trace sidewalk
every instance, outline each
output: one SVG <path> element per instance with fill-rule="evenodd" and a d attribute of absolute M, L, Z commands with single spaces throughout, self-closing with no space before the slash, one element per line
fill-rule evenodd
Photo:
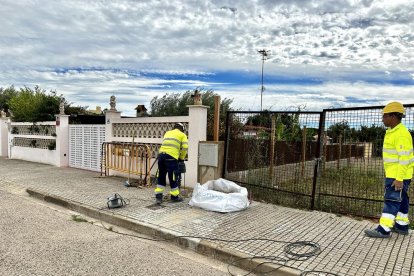
<path fill-rule="evenodd" d="M 31 195 L 66 207 L 95 218 L 139 232 L 165 238 L 177 236 L 196 236 L 205 238 L 182 238 L 175 240 L 181 245 L 203 254 L 229 262 L 241 257 L 264 256 L 272 256 L 286 259 L 283 250 L 287 242 L 302 241 L 311 241 L 319 243 L 322 253 L 305 261 L 289 261 L 285 264 L 292 268 L 280 267 L 273 275 L 298 275 L 304 271 L 315 270 L 329 272 L 339 275 L 409 275 L 413 272 L 414 246 L 409 246 L 414 240 L 412 232 L 408 236 L 394 235 L 389 239 L 378 240 L 366 238 L 363 233 L 363 229 L 375 227 L 370 221 L 358 221 L 328 213 L 303 211 L 274 205 L 255 202 L 246 210 L 235 213 L 223 214 L 206 211 L 188 206 L 189 198 L 182 203 L 164 203 L 162 208 L 147 208 L 154 203 L 152 188 L 127 188 L 122 185 L 125 179 L 113 177 L 101 178 L 99 173 L 69 168 L 59 168 L 47 165 L 16 160 L 11 160 L 0 157 L 0 189 L 10 190 L 26 188 Z M 130 200 L 130 204 L 123 208 L 107 210 L 105 198 L 117 192 L 123 197 Z M 281 241 L 286 243 L 263 241 L 247 241 L 238 243 L 210 240 L 206 238 L 234 240 L 257 238 Z M 256 265 L 248 260 L 239 265 L 248 269 Z M 266 265 L 275 268 L 281 265 Z M 259 263 L 265 260 L 255 260 Z"/>

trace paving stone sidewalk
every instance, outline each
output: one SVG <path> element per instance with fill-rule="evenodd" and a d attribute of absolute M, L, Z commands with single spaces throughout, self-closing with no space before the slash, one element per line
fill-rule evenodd
<path fill-rule="evenodd" d="M 376 240 L 365 237 L 362 230 L 376 226 L 368 221 L 359 221 L 322 212 L 313 212 L 254 202 L 244 211 L 225 214 L 205 211 L 188 205 L 189 198 L 182 203 L 165 203 L 163 208 L 155 209 L 148 208 L 154 201 L 152 188 L 128 188 L 123 186 L 124 179 L 116 177 L 100 177 L 99 173 L 70 168 L 60 168 L 36 163 L 0 158 L 0 189 L 13 190 L 29 189 L 39 194 L 57 198 L 67 202 L 118 218 L 125 218 L 129 223 L 144 226 L 151 234 L 161 230 L 172 236 L 190 236 L 205 237 L 191 239 L 197 244 L 207 244 L 217 250 L 207 250 L 205 245 L 202 253 L 223 259 L 226 255 L 230 260 L 242 256 L 269 256 L 286 259 L 284 249 L 287 243 L 298 241 L 313 241 L 320 245 L 321 251 L 319 255 L 304 261 L 289 260 L 283 264 L 295 270 L 282 268 L 276 272 L 282 274 L 299 274 L 304 271 L 323 271 L 341 275 L 411 275 L 414 271 L 413 263 L 414 255 L 414 247 L 409 244 L 414 240 L 412 232 L 407 236 L 394 235 L 389 239 Z M 107 210 L 106 205 L 106 198 L 114 193 L 118 193 L 131 202 L 124 208 Z M 209 239 L 235 240 L 256 238 L 283 241 L 273 242 L 267 240 L 238 242 L 215 241 Z M 218 250 L 223 253 L 218 257 Z M 192 247 L 191 242 L 186 245 Z"/>

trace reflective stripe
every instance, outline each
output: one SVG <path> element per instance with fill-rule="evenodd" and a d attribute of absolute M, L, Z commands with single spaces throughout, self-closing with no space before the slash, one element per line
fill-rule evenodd
<path fill-rule="evenodd" d="M 156 188 L 154 191 L 155 194 L 163 194 L 163 191 L 165 190 L 161 189 L 163 190 Z"/>
<path fill-rule="evenodd" d="M 405 214 L 401 212 L 398 212 L 397 215 L 397 217 L 403 218 L 407 218 L 408 220 L 408 214 L 409 213 Z"/>
<path fill-rule="evenodd" d="M 414 151 L 410 150 L 408 151 L 399 151 L 398 154 L 400 156 L 410 156 L 410 154 Z"/>
<path fill-rule="evenodd" d="M 384 163 L 385 162 L 392 163 L 398 163 L 399 161 L 399 159 L 397 158 L 383 158 Z"/>
<path fill-rule="evenodd" d="M 182 142 L 183 146 L 185 144 L 188 144 L 188 142 Z"/>
<path fill-rule="evenodd" d="M 380 224 L 384 230 L 388 232 L 392 230 L 391 229 L 394 225 L 394 219 L 387 218 L 381 217 L 380 220 Z"/>
<path fill-rule="evenodd" d="M 175 188 L 171 190 L 170 193 L 172 196 L 178 196 L 180 192 L 178 188 Z"/>
<path fill-rule="evenodd" d="M 165 188 L 164 186 L 158 184 L 154 190 L 154 193 L 157 194 L 162 194 Z"/>
<path fill-rule="evenodd" d="M 383 148 L 383 153 L 398 154 L 397 150 L 393 149 L 387 149 Z"/>
<path fill-rule="evenodd" d="M 173 138 L 164 138 L 163 141 L 169 140 L 176 141 L 178 143 L 179 143 L 181 142 L 177 139 Z"/>
<path fill-rule="evenodd" d="M 387 213 L 382 213 L 381 217 L 382 217 L 394 220 L 395 218 L 395 216 L 391 214 Z"/>
<path fill-rule="evenodd" d="M 408 218 L 408 214 L 404 214 L 400 212 L 399 211 L 396 217 L 396 223 L 402 226 L 410 225 L 409 224 L 410 222 Z"/>
<path fill-rule="evenodd" d="M 401 161 L 400 159 L 399 164 L 402 165 L 408 165 L 412 162 L 410 160 L 406 161 Z"/>
<path fill-rule="evenodd" d="M 169 144 L 165 143 L 165 145 L 163 142 L 162 146 L 165 147 L 167 146 L 177 148 L 175 149 L 179 149 L 179 146 L 173 144 Z"/>

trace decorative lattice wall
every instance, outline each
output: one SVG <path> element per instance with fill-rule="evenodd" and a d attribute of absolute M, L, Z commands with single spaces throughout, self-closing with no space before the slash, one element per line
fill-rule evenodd
<path fill-rule="evenodd" d="M 135 138 L 162 138 L 166 131 L 171 130 L 174 126 L 175 122 L 165 122 L 161 123 L 113 123 L 113 137 L 133 137 L 135 132 Z M 188 122 L 182 122 L 182 123 L 188 131 Z"/>
<path fill-rule="evenodd" d="M 30 135 L 49 136 L 54 136 L 56 133 L 56 126 L 54 125 L 38 125 L 35 124 L 31 125 L 12 125 L 11 128 L 11 134 L 18 135 Z"/>
<path fill-rule="evenodd" d="M 56 140 L 54 139 L 48 139 L 34 138 L 14 137 L 12 141 L 13 146 L 26 147 L 36 148 L 43 149 L 51 149 L 51 150 L 56 148 Z"/>

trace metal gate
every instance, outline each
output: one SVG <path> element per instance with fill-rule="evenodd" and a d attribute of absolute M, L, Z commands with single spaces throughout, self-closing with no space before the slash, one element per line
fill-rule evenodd
<path fill-rule="evenodd" d="M 105 125 L 69 125 L 69 166 L 72 167 L 95 171 L 100 171 L 101 150 L 101 146 L 105 141 Z"/>

